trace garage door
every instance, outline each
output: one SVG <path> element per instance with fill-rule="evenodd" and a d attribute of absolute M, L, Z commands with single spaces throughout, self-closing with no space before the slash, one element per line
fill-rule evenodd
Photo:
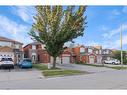
<path fill-rule="evenodd" d="M 70 57 L 63 57 L 62 60 L 63 60 L 63 64 L 70 64 Z"/>

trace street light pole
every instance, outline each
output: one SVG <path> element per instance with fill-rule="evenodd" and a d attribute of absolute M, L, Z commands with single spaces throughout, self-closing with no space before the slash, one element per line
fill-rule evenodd
<path fill-rule="evenodd" d="M 123 56 L 122 43 L 122 24 L 121 26 L 120 37 L 120 41 L 121 53 L 121 67 L 123 67 Z"/>

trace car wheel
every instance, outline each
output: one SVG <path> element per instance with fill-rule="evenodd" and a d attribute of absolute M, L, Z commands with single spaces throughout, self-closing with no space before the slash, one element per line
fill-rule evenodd
<path fill-rule="evenodd" d="M 24 67 L 20 66 L 21 69 Z"/>
<path fill-rule="evenodd" d="M 14 66 L 12 66 L 12 69 L 14 69 Z"/>
<path fill-rule="evenodd" d="M 115 62 L 111 63 L 115 65 Z"/>

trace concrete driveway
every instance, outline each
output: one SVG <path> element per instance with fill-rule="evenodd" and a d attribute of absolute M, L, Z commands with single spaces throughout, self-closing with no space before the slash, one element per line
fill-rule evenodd
<path fill-rule="evenodd" d="M 0 82 L 8 82 L 20 80 L 36 79 L 37 78 L 42 77 L 42 76 L 41 72 L 35 69 L 23 69 L 15 68 L 17 69 L 12 69 L 9 73 L 9 70 L 0 70 Z"/>
<path fill-rule="evenodd" d="M 66 68 L 70 68 L 79 69 L 84 71 L 88 70 L 86 71 L 94 72 L 94 73 L 83 75 L 67 76 L 63 77 L 45 78 L 44 77 L 40 78 L 41 74 L 41 72 L 36 70 L 37 69 L 22 70 L 16 69 L 10 72 L 1 70 L 0 73 L 0 89 L 127 89 L 127 70 L 117 70 L 106 68 L 99 67 L 85 66 L 76 65 L 68 66 L 67 65 L 62 67 Z"/>
<path fill-rule="evenodd" d="M 59 64 L 58 67 L 61 68 L 74 70 L 78 70 L 85 71 L 93 73 L 97 73 L 110 71 L 114 71 L 115 69 L 108 68 L 104 67 L 97 67 L 85 65 L 73 64 Z"/>

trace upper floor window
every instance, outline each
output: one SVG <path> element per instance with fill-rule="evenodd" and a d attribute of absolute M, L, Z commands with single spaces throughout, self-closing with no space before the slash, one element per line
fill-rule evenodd
<path fill-rule="evenodd" d="M 106 54 L 109 54 L 109 50 L 106 50 L 102 53 Z"/>
<path fill-rule="evenodd" d="M 90 48 L 88 48 L 88 53 L 92 53 L 92 49 Z"/>
<path fill-rule="evenodd" d="M 80 49 L 80 53 L 84 53 L 85 52 L 85 48 L 81 47 Z"/>
<path fill-rule="evenodd" d="M 36 49 L 36 45 L 32 45 L 32 49 Z"/>
<path fill-rule="evenodd" d="M 15 48 L 18 49 L 20 48 L 19 44 L 15 44 Z"/>
<path fill-rule="evenodd" d="M 96 50 L 96 54 L 99 54 L 99 52 L 100 51 Z"/>
<path fill-rule="evenodd" d="M 41 45 L 43 50 L 44 48 L 45 50 L 45 45 L 44 44 Z"/>
<path fill-rule="evenodd" d="M 7 46 L 11 47 L 12 43 L 10 42 L 8 42 L 0 41 L 0 46 Z"/>
<path fill-rule="evenodd" d="M 99 54 L 101 54 L 101 50 L 99 50 Z"/>

